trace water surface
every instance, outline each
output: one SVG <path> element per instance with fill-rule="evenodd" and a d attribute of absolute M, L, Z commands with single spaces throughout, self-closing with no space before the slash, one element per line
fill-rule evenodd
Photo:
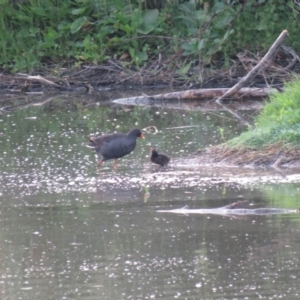
<path fill-rule="evenodd" d="M 226 112 L 214 111 L 192 111 L 148 106 L 144 107 L 96 105 L 61 97 L 38 108 L 31 106 L 2 114 L 0 120 L 0 183 L 1 216 L 0 236 L 1 298 L 6 299 L 261 299 L 299 299 L 300 242 L 299 235 L 299 214 L 230 217 L 209 215 L 186 215 L 160 214 L 156 210 L 177 208 L 188 205 L 192 208 L 207 208 L 224 206 L 241 199 L 249 200 L 249 207 L 277 207 L 294 209 L 299 207 L 299 180 L 297 172 L 284 177 L 280 174 L 263 170 L 227 169 L 196 166 L 188 157 L 200 148 L 219 143 L 237 135 L 246 128 Z M 96 168 L 98 156 L 84 145 L 90 134 L 118 131 L 125 132 L 134 127 L 143 128 L 156 125 L 158 134 L 146 133 L 146 141 L 138 140 L 136 151 L 120 160 L 117 172 L 113 168 L 113 160 L 103 163 L 101 173 Z M 154 146 L 173 157 L 169 167 L 161 169 L 149 162 L 149 146 Z M 249 110 L 248 116 L 256 112 Z"/>

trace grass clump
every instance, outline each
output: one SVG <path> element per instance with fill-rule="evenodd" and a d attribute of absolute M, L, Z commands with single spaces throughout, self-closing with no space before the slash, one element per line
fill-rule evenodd
<path fill-rule="evenodd" d="M 289 145 L 295 147 L 300 147 L 300 78 L 294 78 L 293 80 L 285 84 L 285 91 L 282 93 L 273 93 L 270 97 L 270 102 L 265 105 L 261 113 L 255 118 L 255 129 L 250 129 L 242 134 L 238 137 L 228 141 L 229 147 L 238 148 L 246 147 L 254 149 L 260 149 L 274 144 Z"/>

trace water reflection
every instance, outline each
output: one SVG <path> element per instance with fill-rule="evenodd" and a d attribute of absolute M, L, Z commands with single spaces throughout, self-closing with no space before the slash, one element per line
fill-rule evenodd
<path fill-rule="evenodd" d="M 270 207 L 297 208 L 299 189 L 297 174 L 292 174 L 294 183 L 277 183 L 282 177 L 264 171 L 197 167 L 185 159 L 199 148 L 231 138 L 245 129 L 225 113 L 213 114 L 153 107 L 131 107 L 89 106 L 80 102 L 63 100 L 47 102 L 43 107 L 29 107 L 2 115 L 0 131 L 0 189 L 1 211 L 0 241 L 1 293 L 3 299 L 218 299 L 299 299 L 299 215 L 261 216 L 249 216 L 245 218 L 233 218 L 203 215 L 168 215 L 156 213 L 160 209 L 178 208 L 189 204 L 191 208 L 219 207 L 245 198 L 255 207 Z M 111 132 L 117 130 L 125 132 L 130 128 L 137 127 L 157 126 L 158 134 L 148 134 L 144 143 L 139 142 L 134 153 L 121 159 L 118 172 L 113 170 L 113 162 L 105 162 L 100 175 L 96 169 L 97 158 L 94 152 L 84 147 L 88 134 Z M 168 168 L 158 171 L 149 161 L 149 146 L 154 146 L 173 157 L 172 163 Z M 220 134 L 219 128 L 223 128 L 224 136 Z"/>
<path fill-rule="evenodd" d="M 299 239 L 298 218 L 291 216 L 278 219 L 276 217 L 266 218 L 257 217 L 240 220 L 210 216 L 190 216 L 158 215 L 147 206 L 130 207 L 119 204 L 114 205 L 110 204 L 110 209 L 103 204 L 96 204 L 91 207 L 58 209 L 52 208 L 31 208 L 24 210 L 13 208 L 4 209 L 0 235 L 4 238 L 1 244 L 2 283 L 5 287 L 6 293 L 10 298 L 37 299 L 43 296 L 49 299 L 93 299 L 97 297 L 103 299 L 143 299 L 152 298 L 175 299 L 228 299 L 248 297 L 252 299 L 282 297 L 295 300 L 298 294 L 299 250 Z"/>

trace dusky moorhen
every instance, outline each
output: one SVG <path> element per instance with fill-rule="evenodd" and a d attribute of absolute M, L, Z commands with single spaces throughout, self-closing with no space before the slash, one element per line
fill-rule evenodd
<path fill-rule="evenodd" d="M 151 152 L 150 158 L 151 162 L 155 163 L 161 166 L 163 166 L 169 163 L 170 159 L 171 158 L 164 154 L 159 154 L 154 148 L 150 148 Z"/>
<path fill-rule="evenodd" d="M 136 139 L 139 137 L 143 139 L 145 138 L 142 132 L 138 129 L 132 129 L 128 134 L 118 133 L 106 134 L 96 137 L 92 136 L 89 138 L 89 142 L 87 146 L 95 149 L 97 153 L 101 154 L 102 158 L 97 164 L 98 168 L 104 161 L 111 159 L 115 159 L 114 168 L 118 167 L 116 163 L 117 159 L 129 154 L 135 149 L 136 145 Z"/>

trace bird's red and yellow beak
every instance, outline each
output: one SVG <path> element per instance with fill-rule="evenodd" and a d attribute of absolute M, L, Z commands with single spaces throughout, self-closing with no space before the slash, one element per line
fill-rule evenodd
<path fill-rule="evenodd" d="M 143 133 L 141 133 L 140 138 L 145 139 L 145 137 Z"/>

